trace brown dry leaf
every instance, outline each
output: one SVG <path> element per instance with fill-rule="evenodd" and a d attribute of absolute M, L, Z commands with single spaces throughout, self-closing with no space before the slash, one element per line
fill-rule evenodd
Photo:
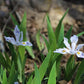
<path fill-rule="evenodd" d="M 72 84 L 71 80 L 66 84 Z"/>
<path fill-rule="evenodd" d="M 63 80 L 59 81 L 59 84 L 67 84 L 67 81 L 66 80 Z"/>

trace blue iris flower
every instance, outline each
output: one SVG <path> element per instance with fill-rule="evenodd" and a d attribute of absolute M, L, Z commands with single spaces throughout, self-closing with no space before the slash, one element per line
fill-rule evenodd
<path fill-rule="evenodd" d="M 5 40 L 8 42 L 12 43 L 13 45 L 20 46 L 18 45 L 27 46 L 32 46 L 32 43 L 28 41 L 24 42 L 23 41 L 23 32 L 21 31 L 20 33 L 20 31 L 17 25 L 16 24 L 14 31 L 15 39 L 12 37 L 8 37 L 4 36 Z"/>

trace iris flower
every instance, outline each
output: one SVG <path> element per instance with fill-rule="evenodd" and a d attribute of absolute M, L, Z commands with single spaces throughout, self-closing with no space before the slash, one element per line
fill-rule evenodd
<path fill-rule="evenodd" d="M 20 84 L 18 82 L 14 82 L 14 84 Z"/>
<path fill-rule="evenodd" d="M 67 54 L 68 53 L 73 55 L 74 54 L 78 55 L 77 56 L 77 57 L 82 58 L 84 58 L 84 53 L 82 51 L 78 51 L 84 46 L 84 44 L 79 44 L 76 48 L 76 45 L 78 41 L 78 36 L 74 35 L 70 38 L 71 43 L 71 47 L 69 43 L 68 44 L 68 39 L 64 37 L 64 43 L 66 47 L 67 48 L 63 47 L 65 48 L 60 48 L 55 50 L 54 53 Z"/>
<path fill-rule="evenodd" d="M 8 42 L 12 43 L 13 45 L 20 46 L 18 45 L 27 46 L 32 46 L 32 43 L 28 42 L 30 41 L 23 42 L 23 32 L 21 30 L 21 33 L 17 25 L 16 26 L 14 30 L 15 39 L 12 37 L 8 37 L 4 36 L 5 40 Z"/>

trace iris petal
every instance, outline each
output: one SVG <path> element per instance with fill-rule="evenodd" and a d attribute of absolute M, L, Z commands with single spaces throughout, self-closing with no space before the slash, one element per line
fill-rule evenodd
<path fill-rule="evenodd" d="M 14 33 L 17 43 L 19 41 L 20 35 L 20 31 L 17 25 L 15 27 Z"/>
<path fill-rule="evenodd" d="M 12 37 L 8 37 L 4 36 L 5 40 L 8 42 L 13 43 L 11 44 L 16 44 L 16 42 L 14 38 Z"/>
<path fill-rule="evenodd" d="M 84 58 L 84 53 L 80 51 L 77 51 L 76 53 L 77 57 L 82 58 Z"/>
<path fill-rule="evenodd" d="M 71 40 L 71 44 L 72 50 L 75 50 L 77 42 L 78 42 L 78 36 L 74 35 L 69 39 Z"/>
<path fill-rule="evenodd" d="M 76 50 L 80 50 L 84 45 L 84 44 L 79 44 L 76 49 Z"/>
<path fill-rule="evenodd" d="M 18 82 L 14 82 L 14 84 L 20 84 Z"/>
<path fill-rule="evenodd" d="M 54 52 L 54 53 L 58 53 L 65 54 L 69 53 L 69 50 L 66 48 L 58 48 L 60 49 L 56 49 Z"/>
<path fill-rule="evenodd" d="M 32 46 L 32 43 L 28 41 L 24 42 L 21 42 L 21 45 L 26 46 Z"/>
<path fill-rule="evenodd" d="M 69 42 L 68 44 L 68 39 L 64 37 L 64 42 L 65 46 L 69 49 L 71 49 L 70 46 Z"/>
<path fill-rule="evenodd" d="M 21 33 L 20 41 L 24 40 L 23 39 L 23 32 L 21 30 L 20 34 Z"/>

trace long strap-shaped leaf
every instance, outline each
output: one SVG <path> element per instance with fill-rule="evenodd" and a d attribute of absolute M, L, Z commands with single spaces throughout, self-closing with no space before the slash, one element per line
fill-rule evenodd
<path fill-rule="evenodd" d="M 62 22 L 67 13 L 69 9 L 67 9 L 67 10 L 59 22 L 58 26 L 56 28 L 55 33 L 56 41 L 58 41 L 60 30 L 62 26 L 61 27 L 62 23 Z"/>
<path fill-rule="evenodd" d="M 79 67 L 76 75 L 75 80 L 73 84 L 80 84 L 80 83 L 82 79 L 82 75 L 84 75 L 84 59 L 83 59 Z"/>
<path fill-rule="evenodd" d="M 56 62 L 55 62 L 52 67 L 49 77 L 48 82 L 48 84 L 56 84 L 56 75 L 57 77 L 56 68 Z"/>
<path fill-rule="evenodd" d="M 47 70 L 50 58 L 51 54 L 51 50 L 47 55 L 40 67 L 39 70 L 40 80 L 41 82 Z M 31 84 L 34 84 L 35 78 L 34 76 L 34 79 L 33 79 Z"/>
<path fill-rule="evenodd" d="M 52 51 L 53 50 L 56 49 L 56 40 L 55 35 L 52 28 L 49 17 L 47 14 L 46 18 L 47 16 L 47 24 L 48 34 L 49 42 L 51 46 Z"/>
<path fill-rule="evenodd" d="M 51 50 L 47 55 L 40 67 L 39 70 L 40 78 L 41 82 L 45 74 L 48 67 L 49 62 L 51 55 Z"/>
<path fill-rule="evenodd" d="M 41 84 L 40 76 L 39 71 L 36 64 L 35 65 L 35 80 L 34 84 Z"/>

